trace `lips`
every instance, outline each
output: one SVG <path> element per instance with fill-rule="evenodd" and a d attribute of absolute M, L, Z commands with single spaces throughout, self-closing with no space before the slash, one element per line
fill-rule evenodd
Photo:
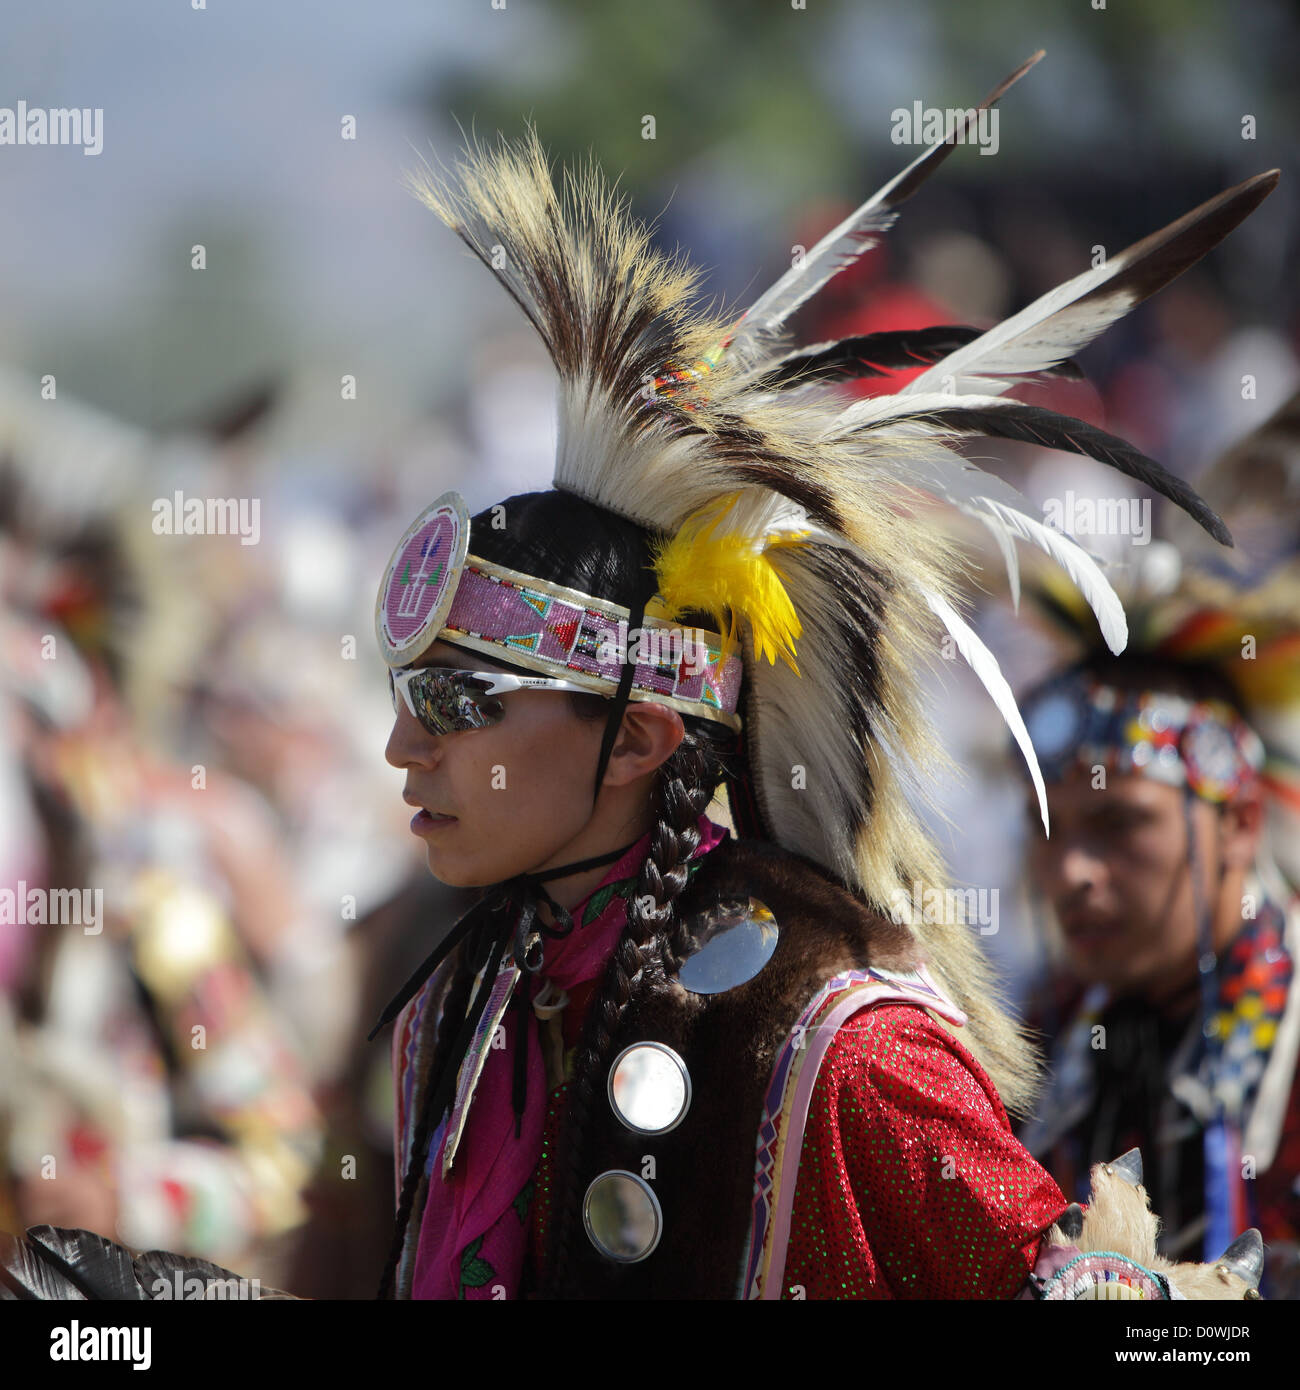
<path fill-rule="evenodd" d="M 1062 929 L 1069 943 L 1076 948 L 1088 949 L 1106 945 L 1121 936 L 1123 931 L 1123 924 L 1109 920 L 1086 916 L 1062 917 L 1061 922 Z"/>
<path fill-rule="evenodd" d="M 410 822 L 410 828 L 414 833 L 418 834 L 456 823 L 456 817 L 428 807 L 408 793 L 403 793 L 403 800 L 410 806 L 417 808 L 416 814 Z"/>
<path fill-rule="evenodd" d="M 457 818 L 433 813 L 421 808 L 410 822 L 410 830 L 417 835 L 424 836 L 431 835 L 444 831 L 458 823 Z"/>

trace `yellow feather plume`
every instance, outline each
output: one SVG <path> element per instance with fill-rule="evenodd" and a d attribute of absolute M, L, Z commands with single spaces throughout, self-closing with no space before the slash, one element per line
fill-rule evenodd
<path fill-rule="evenodd" d="M 675 535 L 655 548 L 655 565 L 662 611 L 674 619 L 691 610 L 711 614 L 724 634 L 728 654 L 736 642 L 739 619 L 749 622 L 756 654 L 774 664 L 779 654 L 797 675 L 794 641 L 802 635 L 802 625 L 785 587 L 779 565 L 771 552 L 804 543 L 811 531 L 778 522 L 776 508 L 790 509 L 783 499 L 772 497 L 756 517 L 753 506 L 740 507 L 742 493 L 733 493 L 689 516 Z"/>

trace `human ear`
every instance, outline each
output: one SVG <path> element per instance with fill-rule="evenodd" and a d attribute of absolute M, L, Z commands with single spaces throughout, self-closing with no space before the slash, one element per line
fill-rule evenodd
<path fill-rule="evenodd" d="M 658 703 L 637 701 L 628 703 L 605 773 L 604 784 L 612 786 L 626 785 L 658 769 L 675 751 L 685 734 L 682 718 L 675 710 Z"/>
<path fill-rule="evenodd" d="M 1225 867 L 1240 869 L 1248 868 L 1253 861 L 1258 849 L 1263 819 L 1263 807 L 1258 788 L 1252 787 L 1246 789 L 1234 799 L 1224 804 L 1222 811 L 1222 839 L 1223 859 Z"/>

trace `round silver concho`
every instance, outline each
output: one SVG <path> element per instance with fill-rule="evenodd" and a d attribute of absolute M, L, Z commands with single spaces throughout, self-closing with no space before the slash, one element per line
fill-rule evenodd
<path fill-rule="evenodd" d="M 632 1264 L 646 1259 L 658 1245 L 663 1229 L 663 1214 L 658 1198 L 646 1182 L 638 1176 L 623 1170 L 612 1170 L 601 1174 L 589 1185 L 583 1201 L 583 1219 L 588 1238 L 601 1254 L 617 1263 Z"/>
<path fill-rule="evenodd" d="M 779 938 L 778 923 L 770 910 L 755 898 L 724 900 L 689 921 L 687 927 L 700 946 L 682 965 L 678 978 L 684 988 L 696 994 L 707 995 L 719 994 L 746 983 L 760 973 L 775 952 Z"/>
<path fill-rule="evenodd" d="M 610 1104 L 616 1116 L 625 1127 L 640 1134 L 655 1135 L 667 1133 L 678 1126 L 689 1109 L 692 1093 L 690 1077 L 685 1062 L 672 1048 L 657 1042 L 636 1043 L 624 1049 L 615 1060 L 608 1074 L 607 1090 Z"/>
<path fill-rule="evenodd" d="M 1075 686 L 1048 691 L 1025 711 L 1024 722 L 1035 752 L 1041 763 L 1055 766 L 1067 760 L 1082 740 L 1088 721 L 1088 706 L 1084 694 Z"/>

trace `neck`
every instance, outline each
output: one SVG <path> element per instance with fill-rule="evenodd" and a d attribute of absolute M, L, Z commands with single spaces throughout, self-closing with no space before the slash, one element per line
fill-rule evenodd
<path fill-rule="evenodd" d="M 537 873 L 625 848 L 636 842 L 649 830 L 648 815 L 611 818 L 593 814 L 592 819 L 579 835 L 545 864 L 531 872 Z M 559 905 L 568 910 L 589 896 L 608 874 L 614 860 L 558 879 L 547 880 L 542 886 Z M 541 910 L 547 921 L 551 920 L 550 910 L 544 903 Z"/>
<path fill-rule="evenodd" d="M 1163 1019 L 1176 1020 L 1191 1016 L 1200 1004 L 1199 972 L 1197 962 L 1193 959 L 1190 970 L 1180 970 L 1176 976 L 1166 977 L 1146 990 L 1144 995 L 1146 1005 Z"/>
<path fill-rule="evenodd" d="M 1144 991 L 1145 998 L 1152 1008 L 1165 1017 L 1176 1018 L 1192 1013 L 1200 1004 L 1198 943 L 1189 962 L 1155 982 Z M 1243 870 L 1233 870 L 1226 874 L 1220 884 L 1211 917 L 1211 940 L 1215 953 L 1220 957 L 1243 928 L 1242 899 L 1245 875 Z"/>

